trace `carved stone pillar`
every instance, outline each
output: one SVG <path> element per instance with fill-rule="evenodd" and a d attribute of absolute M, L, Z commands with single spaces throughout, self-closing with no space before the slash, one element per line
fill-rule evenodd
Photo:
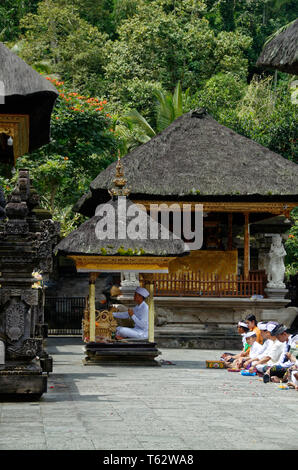
<path fill-rule="evenodd" d="M 5 364 L 5 347 L 4 340 L 3 342 L 0 338 L 0 366 Z"/>
<path fill-rule="evenodd" d="M 43 320 L 43 304 L 42 293 L 32 287 L 36 280 L 32 275 L 33 271 L 41 270 L 41 267 L 51 270 L 52 249 L 57 240 L 57 227 L 53 221 L 39 221 L 36 217 L 33 210 L 38 203 L 37 195 L 31 192 L 29 174 L 28 170 L 20 170 L 18 183 L 10 199 L 5 208 L 7 219 L 2 225 L 0 235 L 0 269 L 1 273 L 0 284 L 0 337 L 4 344 L 5 350 L 5 357 L 4 364 L 0 366 L 0 394 L 31 393 L 39 396 L 46 391 L 47 379 L 40 359 L 47 357 L 43 344 L 42 326 Z M 47 226 L 52 226 L 53 231 L 51 234 Z"/>

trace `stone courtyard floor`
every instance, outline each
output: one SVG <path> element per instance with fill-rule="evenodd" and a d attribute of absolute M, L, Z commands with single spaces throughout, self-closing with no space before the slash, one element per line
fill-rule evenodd
<path fill-rule="evenodd" d="M 172 450 L 298 450 L 297 418 L 298 414 L 298 392 L 293 390 L 279 390 L 277 384 L 266 384 L 258 377 L 246 377 L 224 370 L 206 369 L 205 359 L 217 360 L 223 351 L 184 349 L 162 349 L 159 359 L 165 362 L 159 367 L 83 366 L 83 344 L 80 338 L 50 337 L 47 341 L 47 350 L 54 360 L 54 369 L 48 380 L 48 390 L 39 401 L 0 401 L 0 450 Z"/>

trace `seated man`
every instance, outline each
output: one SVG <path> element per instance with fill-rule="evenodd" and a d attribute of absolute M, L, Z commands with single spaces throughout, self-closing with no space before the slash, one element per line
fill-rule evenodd
<path fill-rule="evenodd" d="M 294 355 L 291 351 L 287 354 L 288 359 L 294 364 L 293 366 L 289 367 L 288 372 L 288 387 L 293 388 L 298 391 L 298 363 L 297 354 L 298 352 L 297 347 L 295 344 L 295 348 L 291 348 L 291 350 L 296 350 Z M 298 346 L 298 342 L 296 343 Z"/>
<path fill-rule="evenodd" d="M 283 344 L 283 350 L 277 363 L 275 364 L 266 371 L 267 381 L 277 382 L 283 381 L 287 381 L 288 375 L 288 369 L 296 364 L 287 356 L 292 346 L 294 348 L 297 342 L 298 344 L 298 334 L 290 335 L 286 326 L 279 324 L 272 330 L 272 335 L 275 335 L 278 340 Z"/>
<path fill-rule="evenodd" d="M 116 330 L 116 339 L 132 338 L 137 339 L 148 339 L 148 306 L 145 300 L 149 295 L 149 293 L 146 289 L 141 287 L 137 287 L 134 296 L 134 300 L 137 305 L 132 309 L 130 309 L 126 312 L 113 312 L 113 316 L 120 319 L 129 318 L 133 320 L 135 325 L 134 328 L 123 327 L 119 326 Z"/>
<path fill-rule="evenodd" d="M 253 369 L 252 365 L 255 365 L 257 361 L 264 357 L 267 349 L 272 341 L 270 340 L 269 335 L 267 331 L 267 323 L 265 322 L 259 322 L 257 325 L 261 333 L 263 341 L 262 349 L 259 350 L 257 356 L 255 357 L 248 357 L 246 361 L 243 363 L 243 367 L 247 369 L 250 365 L 250 372 L 252 371 L 251 369 Z"/>
<path fill-rule="evenodd" d="M 255 331 L 251 331 L 247 333 L 246 333 L 245 337 L 247 342 L 250 346 L 249 353 L 249 358 L 253 359 L 253 358 L 257 356 L 262 349 L 262 345 L 257 341 L 257 335 Z M 241 357 L 238 359 L 236 359 L 235 364 L 236 368 L 243 368 L 243 364 L 248 359 L 245 357 Z"/>
<path fill-rule="evenodd" d="M 278 360 L 282 351 L 282 343 L 279 342 L 276 337 L 271 334 L 273 329 L 276 327 L 277 323 L 275 322 L 268 322 L 266 325 L 264 330 L 260 329 L 265 340 L 265 348 L 259 352 L 257 356 L 252 359 L 249 364 L 243 364 L 246 366 L 251 365 L 250 371 L 251 373 L 255 368 L 261 375 L 265 373 L 268 368 L 275 364 Z M 260 324 L 260 328 L 264 328 L 264 326 Z"/>

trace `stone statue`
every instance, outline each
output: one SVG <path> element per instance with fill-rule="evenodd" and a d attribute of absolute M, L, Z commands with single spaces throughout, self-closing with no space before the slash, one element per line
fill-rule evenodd
<path fill-rule="evenodd" d="M 129 296 L 133 297 L 135 289 L 140 285 L 138 273 L 134 272 L 126 271 L 128 272 L 121 273 L 121 287 L 120 285 L 121 293 L 122 295 Z"/>
<path fill-rule="evenodd" d="M 268 255 L 269 257 L 269 262 L 267 270 L 268 282 L 267 287 L 270 288 L 278 288 L 278 289 L 286 287 L 283 281 L 285 272 L 284 258 L 286 254 L 286 252 L 282 243 L 282 238 L 280 234 L 276 234 L 272 236 L 272 242 L 270 250 Z"/>
<path fill-rule="evenodd" d="M 139 286 L 139 283 L 138 274 L 134 272 L 124 272 L 123 275 L 121 282 L 121 286 L 125 285 L 134 286 Z"/>

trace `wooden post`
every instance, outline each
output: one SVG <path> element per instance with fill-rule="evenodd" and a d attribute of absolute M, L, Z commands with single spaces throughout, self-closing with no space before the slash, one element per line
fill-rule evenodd
<path fill-rule="evenodd" d="M 98 273 L 90 273 L 89 278 L 89 341 L 91 342 L 95 342 L 95 323 L 96 319 L 95 314 L 95 283 L 97 276 L 98 278 Z"/>
<path fill-rule="evenodd" d="M 232 250 L 233 242 L 233 237 L 232 232 L 233 228 L 232 223 L 233 219 L 233 215 L 234 214 L 230 213 L 228 215 L 228 250 Z"/>
<path fill-rule="evenodd" d="M 148 301 L 148 341 L 150 342 L 154 342 L 154 321 L 155 317 L 154 304 L 154 278 L 153 274 L 149 274 L 147 273 L 142 275 L 145 283 L 144 287 L 148 290 L 149 294 Z"/>
<path fill-rule="evenodd" d="M 244 215 L 245 219 L 244 230 L 244 277 L 247 279 L 249 275 L 250 263 L 250 259 L 249 246 L 250 242 L 249 225 L 249 213 L 245 213 Z"/>
<path fill-rule="evenodd" d="M 154 342 L 154 321 L 155 317 L 154 302 L 154 285 L 153 280 L 150 281 L 149 290 L 150 295 L 149 298 L 149 305 L 148 332 L 148 338 L 149 342 Z"/>

